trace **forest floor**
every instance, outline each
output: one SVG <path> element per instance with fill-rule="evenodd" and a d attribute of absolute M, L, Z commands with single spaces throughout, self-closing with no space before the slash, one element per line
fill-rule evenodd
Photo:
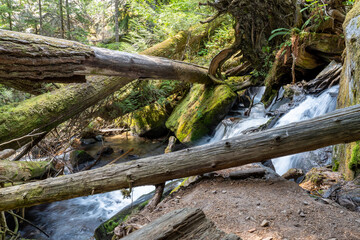
<path fill-rule="evenodd" d="M 216 176 L 203 178 L 171 195 L 163 200 L 151 214 L 146 210 L 132 217 L 130 221 L 144 226 L 149 222 L 173 210 L 188 207 L 201 208 L 207 217 L 215 223 L 217 227 L 227 233 L 233 233 L 239 236 L 244 240 L 260 240 L 264 239 L 271 240 L 301 240 L 355 240 L 360 239 L 360 213 L 350 211 L 334 202 L 330 201 L 326 202 L 312 197 L 296 183 L 277 176 L 271 175 L 261 179 L 251 178 L 243 180 L 232 180 L 228 177 L 230 172 L 241 169 L 256 167 L 251 165 L 219 171 Z M 261 226 L 264 221 L 268 221 L 268 226 Z"/>

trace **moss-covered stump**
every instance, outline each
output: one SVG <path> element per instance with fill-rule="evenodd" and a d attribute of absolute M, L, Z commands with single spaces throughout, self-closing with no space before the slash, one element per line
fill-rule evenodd
<path fill-rule="evenodd" d="M 191 90 L 188 94 L 174 110 L 166 123 L 166 127 L 175 133 L 176 137 L 182 142 L 194 142 L 212 131 L 215 126 L 223 119 L 235 102 L 237 95 L 226 85 L 219 85 L 206 87 L 205 85 L 198 84 L 194 84 Z"/>
<path fill-rule="evenodd" d="M 119 118 L 115 119 L 115 124 L 122 127 L 124 126 L 128 127 L 133 134 L 138 135 L 142 137 L 155 138 L 160 137 L 166 134 L 167 130 L 165 126 L 165 123 L 169 116 L 165 107 L 162 106 L 157 103 L 153 103 L 153 104 L 146 106 L 135 111 L 127 114 Z"/>
<path fill-rule="evenodd" d="M 337 108 L 343 108 L 360 103 L 360 97 L 359 93 L 360 89 L 360 27 L 359 23 L 360 21 L 360 2 L 357 1 L 351 11 L 347 15 L 343 26 L 345 35 L 346 49 L 346 56 L 341 74 L 339 94 L 337 101 Z M 359 144 L 357 141 L 357 143 L 343 144 L 335 146 L 333 154 L 334 156 L 335 162 L 339 164 L 338 170 L 344 174 L 345 178 L 349 180 L 354 178 L 358 174 L 360 173 L 360 163 Z"/>

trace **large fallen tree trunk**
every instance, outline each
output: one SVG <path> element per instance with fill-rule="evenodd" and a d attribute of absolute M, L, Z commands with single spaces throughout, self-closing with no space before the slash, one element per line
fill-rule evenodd
<path fill-rule="evenodd" d="M 18 148 L 31 141 L 35 137 L 44 132 L 49 131 L 58 125 L 100 101 L 132 81 L 132 78 L 96 76 L 89 77 L 88 75 L 86 83 L 78 84 L 72 84 L 51 92 L 33 98 L 22 102 L 15 106 L 12 105 L 8 106 L 0 107 L 0 150 L 8 148 Z M 169 53 L 178 49 L 177 45 L 181 45 L 181 49 L 185 48 L 177 41 L 182 41 L 185 39 L 172 39 L 165 41 L 166 44 L 146 50 L 145 54 L 154 55 L 162 54 L 165 50 Z M 11 79 L 3 83 L 0 76 L 0 83 L 6 84 L 13 83 L 8 86 L 13 86 L 14 83 L 18 84 L 17 89 L 24 90 L 34 93 L 40 90 L 36 85 L 31 90 L 31 84 L 27 84 L 25 89 L 23 82 L 32 82 L 29 80 L 23 80 L 19 81 Z M 0 56 L 0 64 L 4 64 L 3 60 L 7 63 L 19 61 L 30 61 L 26 60 L 19 59 L 9 56 Z M 46 58 L 48 59 L 38 60 L 40 64 L 45 64 L 47 60 L 53 64 L 61 64 L 61 59 Z M 198 79 L 193 78 L 184 72 L 186 74 L 181 73 L 186 81 L 190 81 L 197 82 Z M 59 43 L 63 41 L 69 44 L 78 44 L 78 43 L 51 38 L 49 39 Z M 207 27 L 202 28 L 200 27 L 193 30 L 197 32 L 206 32 Z M 63 61 L 77 61 L 67 57 L 62 57 Z M 37 37 L 41 38 L 41 36 L 33 35 L 29 37 Z M 218 25 L 211 25 L 210 30 Z M 10 33 L 8 31 L 0 30 L 0 32 Z M 21 33 L 11 32 L 16 35 Z M 192 66 L 185 64 L 192 69 Z M 84 51 L 80 48 L 79 52 Z M 169 40 L 172 44 L 168 44 Z M 0 41 L 1 44 L 5 43 Z M 19 37 L 18 41 L 21 41 Z M 74 77 L 70 78 L 74 80 Z"/>
<path fill-rule="evenodd" d="M 202 83 L 211 83 L 210 79 L 207 75 L 207 69 L 187 63 L 156 57 L 147 56 L 93 47 L 76 42 L 30 34 L 16 32 L 4 30 L 0 30 L 0 82 L 6 83 L 7 80 L 16 81 L 53 82 L 85 82 L 85 75 L 95 75 L 118 76 L 136 79 L 143 78 L 163 79 L 187 81 Z"/>
<path fill-rule="evenodd" d="M 360 139 L 360 105 L 341 109 L 317 118 L 276 128 L 253 134 L 240 136 L 215 143 L 196 147 L 180 151 L 115 165 L 110 165 L 100 168 L 61 177 L 48 179 L 32 183 L 0 189 L 0 211 L 83 196 L 110 191 L 123 188 L 160 183 L 169 180 L 242 165 L 254 162 L 260 162 L 268 159 L 316 149 L 326 146 Z"/>

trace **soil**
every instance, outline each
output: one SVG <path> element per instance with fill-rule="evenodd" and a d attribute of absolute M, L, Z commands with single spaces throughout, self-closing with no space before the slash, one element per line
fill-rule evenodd
<path fill-rule="evenodd" d="M 336 240 L 353 240 L 360 239 L 360 213 L 350 211 L 330 200 L 324 201 L 311 195 L 294 182 L 272 175 L 260 179 L 250 178 L 243 180 L 233 180 L 227 177 L 231 171 L 247 168 L 258 167 L 250 165 L 216 172 L 217 175 L 210 177 L 204 177 L 164 199 L 153 212 L 143 211 L 128 220 L 137 224 L 144 225 L 168 212 L 185 207 L 201 208 L 208 218 L 214 222 L 222 230 L 227 233 L 233 233 L 239 236 L 244 240 L 260 240 L 264 239 L 283 240 Z M 261 226 L 265 220 L 269 222 L 268 226 Z"/>

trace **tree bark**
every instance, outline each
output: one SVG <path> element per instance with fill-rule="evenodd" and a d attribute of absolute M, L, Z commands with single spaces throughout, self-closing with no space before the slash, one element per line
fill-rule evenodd
<path fill-rule="evenodd" d="M 39 12 L 39 34 L 41 35 L 43 34 L 42 30 L 43 32 L 43 25 L 42 10 L 42 5 L 41 0 L 38 0 Z"/>
<path fill-rule="evenodd" d="M 21 182 L 30 180 L 31 179 L 38 178 L 44 176 L 51 169 L 51 165 L 49 162 L 41 161 L 37 162 L 27 161 L 13 162 L 15 161 L 0 160 L 0 183 L 17 182 L 21 181 Z"/>
<path fill-rule="evenodd" d="M 64 32 L 65 34 L 64 25 L 63 9 L 63 4 L 62 0 L 59 0 L 59 9 L 60 25 L 60 32 L 61 38 L 65 39 L 63 38 L 65 38 Z"/>
<path fill-rule="evenodd" d="M 219 240 L 241 240 L 239 237 L 233 234 L 228 234 L 218 229 L 214 223 L 207 218 L 201 209 L 182 208 L 168 213 L 129 235 L 121 239 L 126 240 L 132 240 L 145 239 L 160 240 L 164 239 L 171 240 L 189 240 L 196 239 Z"/>
<path fill-rule="evenodd" d="M 71 29 L 70 14 L 69 0 L 66 0 L 65 5 L 66 3 L 66 7 L 67 23 L 67 39 L 71 40 Z"/>
<path fill-rule="evenodd" d="M 0 30 L 0 82 L 6 84 L 6 80 L 13 81 L 21 81 L 23 80 L 37 82 L 77 82 L 85 81 L 85 75 L 92 75 L 120 76 L 134 79 L 143 78 L 165 79 L 204 83 L 211 83 L 210 77 L 208 78 L 206 69 L 192 64 L 155 57 L 139 55 L 87 46 L 80 43 L 35 35 L 8 31 L 4 30 Z"/>
<path fill-rule="evenodd" d="M 261 162 L 273 158 L 316 149 L 335 144 L 354 141 L 360 139 L 360 105 L 338 110 L 331 113 L 306 121 L 295 123 L 253 134 L 244 135 L 214 143 L 200 146 L 166 154 L 115 165 L 110 165 L 96 169 L 56 178 L 47 179 L 32 183 L 0 189 L 0 211 L 44 203 L 111 191 L 118 189 L 144 185 L 157 184 L 173 179 L 201 174 L 255 162 Z"/>
<path fill-rule="evenodd" d="M 119 42 L 119 21 L 118 23 L 119 17 L 119 0 L 114 0 L 115 4 L 115 14 L 114 18 L 115 22 L 115 41 L 118 42 Z"/>

